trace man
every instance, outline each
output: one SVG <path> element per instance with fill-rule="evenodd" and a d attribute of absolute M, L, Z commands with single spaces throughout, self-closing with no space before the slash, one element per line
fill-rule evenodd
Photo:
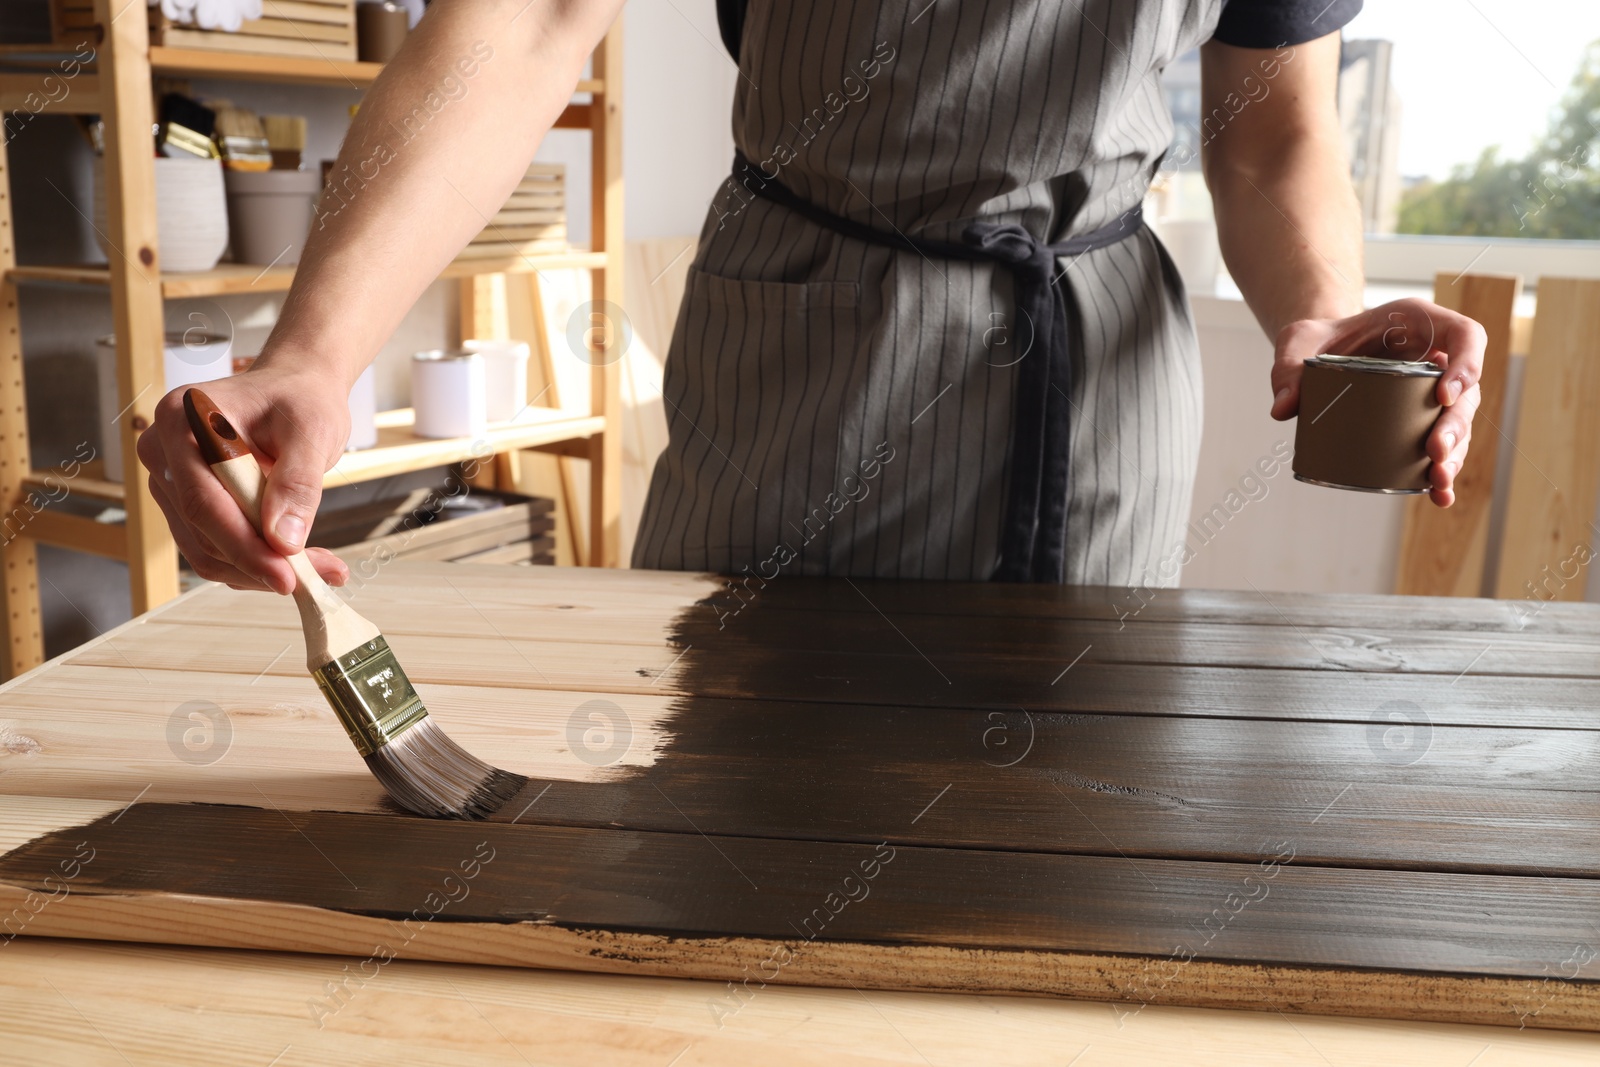
<path fill-rule="evenodd" d="M 1172 136 L 1158 83 L 1163 65 L 1202 44 L 1204 165 L 1228 267 L 1277 351 L 1270 374 L 1274 418 L 1296 415 L 1301 363 L 1321 351 L 1431 358 L 1445 365 L 1438 393 L 1446 408 L 1429 440 L 1433 502 L 1447 507 L 1469 443 L 1485 334 L 1471 319 L 1416 299 L 1362 312 L 1361 229 L 1335 109 L 1340 29 L 1361 0 L 899 0 L 887 3 L 720 0 L 724 34 L 741 63 L 733 127 L 740 159 L 709 210 L 666 367 L 670 441 L 655 471 L 634 554 L 637 567 L 1141 585 L 1184 536 L 1199 441 L 1201 400 L 1197 348 L 1180 279 L 1136 210 Z M 182 551 L 202 576 L 244 587 L 292 588 L 281 554 L 303 546 L 325 473 L 345 443 L 347 390 L 414 300 L 512 189 L 618 7 L 618 0 L 438 1 L 364 101 L 338 165 L 376 173 L 312 235 L 278 324 L 252 371 L 207 389 L 274 465 L 258 537 L 197 456 L 175 396 L 165 398 L 139 452 Z M 487 41 L 494 53 L 435 121 L 370 167 L 390 128 Z M 343 564 L 318 552 L 317 569 L 338 582 Z"/>

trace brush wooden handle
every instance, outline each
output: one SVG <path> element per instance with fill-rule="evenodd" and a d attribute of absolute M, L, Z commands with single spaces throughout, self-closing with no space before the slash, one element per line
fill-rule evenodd
<path fill-rule="evenodd" d="M 258 462 L 235 428 L 204 392 L 193 387 L 184 393 L 184 409 L 202 456 L 258 532 L 262 530 L 261 505 L 266 479 Z M 377 627 L 357 613 L 328 586 L 302 551 L 286 556 L 297 580 L 293 595 L 300 614 L 306 642 L 308 669 L 314 671 L 381 634 Z"/>

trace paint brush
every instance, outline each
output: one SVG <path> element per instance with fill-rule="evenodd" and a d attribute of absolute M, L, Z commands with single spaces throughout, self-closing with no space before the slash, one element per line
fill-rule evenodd
<path fill-rule="evenodd" d="M 484 763 L 462 749 L 428 718 L 428 713 L 378 628 L 359 614 L 324 582 L 303 552 L 286 557 L 296 576 L 295 598 L 305 637 L 308 668 L 369 769 L 399 805 L 420 815 L 478 819 L 493 813 L 521 789 L 528 779 Z M 259 464 L 234 427 L 202 391 L 190 388 L 184 395 L 184 409 L 202 456 L 259 532 L 261 528 L 260 506 L 265 480 Z"/>

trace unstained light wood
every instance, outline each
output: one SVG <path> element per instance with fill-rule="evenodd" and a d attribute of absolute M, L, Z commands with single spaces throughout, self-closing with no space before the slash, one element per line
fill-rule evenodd
<path fill-rule="evenodd" d="M 1522 391 L 1514 462 L 1496 585 L 1497 597 L 1582 601 L 1597 538 L 1593 523 L 1600 492 L 1600 330 L 1600 280 L 1541 277 L 1538 288 L 1538 305 Z"/>
<path fill-rule="evenodd" d="M 1407 501 L 1397 561 L 1395 592 L 1408 595 L 1479 596 L 1484 592 L 1488 537 L 1501 428 L 1505 423 L 1503 408 L 1509 373 L 1514 308 L 1522 287 L 1520 275 L 1452 275 L 1440 273 L 1434 282 L 1434 302 L 1473 319 L 1483 326 L 1487 336 L 1479 387 L 1481 396 L 1469 460 L 1455 479 L 1456 500 L 1449 509 L 1438 508 L 1424 495 Z"/>

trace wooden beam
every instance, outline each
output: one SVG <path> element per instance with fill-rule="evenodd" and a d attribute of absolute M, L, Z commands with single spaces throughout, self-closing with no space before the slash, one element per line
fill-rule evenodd
<path fill-rule="evenodd" d="M 622 20 L 618 18 L 593 54 L 593 72 L 605 88 L 594 93 L 591 117 L 591 248 L 605 257 L 604 266 L 592 273 L 591 301 L 606 321 L 590 332 L 591 384 L 591 413 L 606 417 L 605 431 L 590 441 L 589 563 L 596 566 L 616 566 L 619 562 L 621 535 L 620 495 L 622 447 L 619 361 L 623 356 L 623 322 L 609 320 L 620 311 L 623 299 L 624 222 L 623 209 L 621 80 L 623 69 Z"/>
<path fill-rule="evenodd" d="M 1483 596 L 1489 527 L 1506 388 L 1509 375 L 1514 306 L 1522 288 L 1520 275 L 1451 275 L 1442 272 L 1435 279 L 1434 299 L 1437 304 L 1470 317 L 1485 327 L 1487 341 L 1480 387 L 1481 396 L 1469 458 L 1456 480 L 1456 502 L 1448 509 L 1439 509 L 1424 495 L 1407 501 L 1394 592 L 1408 595 Z"/>
<path fill-rule="evenodd" d="M 156 404 L 164 394 L 163 313 L 157 234 L 155 177 L 150 142 L 153 114 L 147 25 L 143 17 L 113 18 L 122 6 L 119 0 L 95 0 L 95 20 L 106 29 L 100 56 L 100 75 L 106 91 L 105 109 L 106 230 L 112 253 L 109 257 L 111 301 L 116 338 L 120 420 L 115 432 L 122 434 L 125 494 L 127 554 L 134 614 L 141 614 L 178 595 L 178 556 L 165 520 L 150 494 L 136 452 L 137 435 L 152 421 Z"/>
<path fill-rule="evenodd" d="M 506 274 L 482 274 L 462 278 L 459 282 L 459 343 L 471 339 L 507 339 L 509 330 L 506 296 Z"/>
<path fill-rule="evenodd" d="M 102 523 L 88 517 L 77 515 L 47 507 L 37 513 L 28 527 L 28 533 L 41 542 L 117 560 L 125 559 L 127 555 L 127 529 L 122 523 Z"/>
<path fill-rule="evenodd" d="M 31 469 L 17 287 L 8 274 L 0 284 L 0 566 L 3 572 L 3 609 L 0 613 L 0 632 L 6 645 L 0 660 L 0 679 L 11 678 L 43 662 L 44 652 L 35 543 L 11 517 L 25 512 L 26 479 Z M 8 155 L 5 143 L 0 140 L 0 272 L 10 268 L 15 261 Z"/>
<path fill-rule="evenodd" d="M 553 128 L 589 130 L 592 123 L 592 104 L 569 104 L 558 117 Z"/>
<path fill-rule="evenodd" d="M 7 112 L 7 129 L 12 129 L 13 116 L 9 113 L 28 115 L 44 113 L 75 115 L 98 114 L 102 109 L 98 74 L 82 73 L 69 77 L 58 71 L 0 72 L 0 111 Z"/>
<path fill-rule="evenodd" d="M 1600 355 L 1600 280 L 1544 277 L 1539 280 L 1535 321 L 1522 389 L 1515 458 L 1496 583 L 1496 597 L 1575 601 L 1583 599 L 1596 540 L 1593 519 L 1600 487 Z"/>

